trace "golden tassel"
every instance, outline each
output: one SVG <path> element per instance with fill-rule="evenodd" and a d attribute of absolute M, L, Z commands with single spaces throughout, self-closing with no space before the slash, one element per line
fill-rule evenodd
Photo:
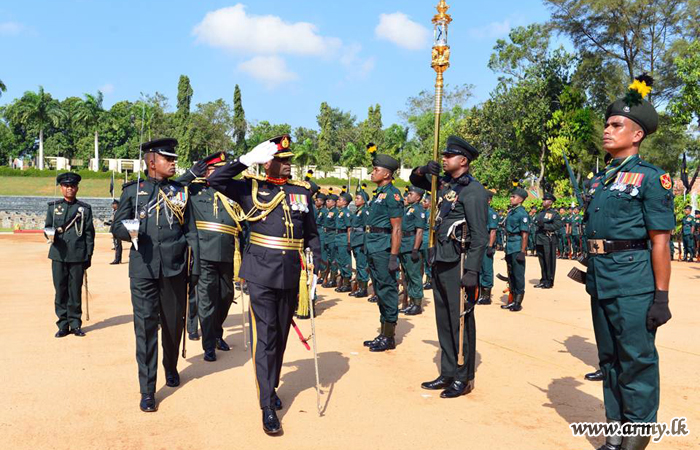
<path fill-rule="evenodd" d="M 308 284 L 307 286 L 308 279 L 305 265 L 302 261 L 302 267 L 300 275 L 299 288 L 298 308 L 297 309 L 296 315 L 301 318 L 307 318 L 309 315 L 310 302 L 309 299 Z"/>
<path fill-rule="evenodd" d="M 240 249 L 240 242 L 237 234 L 234 237 L 234 249 L 233 266 L 234 282 L 240 282 L 239 273 L 242 261 Z"/>

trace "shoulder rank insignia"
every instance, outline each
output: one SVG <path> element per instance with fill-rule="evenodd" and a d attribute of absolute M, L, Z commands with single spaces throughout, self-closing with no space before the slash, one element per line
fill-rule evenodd
<path fill-rule="evenodd" d="M 455 191 L 451 190 L 445 194 L 444 199 L 447 201 L 451 202 L 455 201 L 457 197 L 457 193 Z"/>
<path fill-rule="evenodd" d="M 398 202 L 402 201 L 401 200 L 401 198 L 399 194 L 395 193 L 394 195 L 394 199 Z"/>
<path fill-rule="evenodd" d="M 664 173 L 666 174 L 661 175 L 660 180 L 662 187 L 668 190 L 670 190 L 673 186 L 673 184 L 670 176 L 668 173 Z"/>

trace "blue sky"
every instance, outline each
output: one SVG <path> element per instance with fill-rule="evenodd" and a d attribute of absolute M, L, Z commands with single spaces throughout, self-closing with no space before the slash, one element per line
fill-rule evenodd
<path fill-rule="evenodd" d="M 0 4 L 0 78 L 9 88 L 0 99 L 2 105 L 41 85 L 56 98 L 104 91 L 106 108 L 121 99 L 138 100 L 140 93 L 163 92 L 174 108 L 179 74 L 188 74 L 194 88 L 193 104 L 222 98 L 231 104 L 235 84 L 240 84 L 247 118 L 316 128 L 316 117 L 321 101 L 352 112 L 362 121 L 370 104 L 382 104 L 384 126 L 400 121 L 396 113 L 404 108 L 406 99 L 425 89 L 433 90 L 434 74 L 429 63 L 435 0 L 280 1 L 166 0 L 3 0 Z M 448 0 L 453 21 L 449 29 L 451 65 L 445 76 L 447 84 L 475 84 L 476 103 L 485 100 L 496 83 L 496 77 L 486 66 L 496 39 L 505 37 L 511 27 L 548 20 L 548 11 L 539 0 L 498 0 L 484 1 Z"/>

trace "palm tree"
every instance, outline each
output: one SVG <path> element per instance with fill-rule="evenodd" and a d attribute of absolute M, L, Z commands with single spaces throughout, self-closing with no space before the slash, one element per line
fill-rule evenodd
<path fill-rule="evenodd" d="M 2 92 L 5 92 L 7 90 L 6 85 L 2 82 L 4 81 L 0 80 L 0 96 L 2 96 Z"/>
<path fill-rule="evenodd" d="M 83 124 L 87 128 L 94 127 L 94 144 L 95 148 L 94 155 L 95 163 L 94 168 L 95 172 L 99 170 L 99 142 L 98 127 L 99 121 L 103 112 L 103 96 L 102 92 L 98 90 L 97 95 L 85 94 L 85 99 L 80 105 L 75 115 L 76 122 Z"/>
<path fill-rule="evenodd" d="M 52 99 L 51 95 L 45 92 L 41 85 L 38 92 L 26 91 L 13 109 L 13 120 L 27 128 L 32 126 L 39 129 L 39 145 L 38 168 L 43 170 L 44 166 L 44 154 L 43 150 L 44 130 L 47 126 L 51 125 L 57 127 L 67 116 L 66 112 L 61 108 L 57 100 Z"/>
<path fill-rule="evenodd" d="M 294 157 L 295 164 L 297 165 L 297 175 L 300 179 L 305 167 L 317 164 L 318 156 L 317 151 L 314 147 L 311 138 L 306 138 L 303 143 L 294 145 L 293 151 L 295 156 Z"/>

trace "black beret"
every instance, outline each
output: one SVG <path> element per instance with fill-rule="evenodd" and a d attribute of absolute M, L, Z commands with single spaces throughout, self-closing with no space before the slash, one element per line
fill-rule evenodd
<path fill-rule="evenodd" d="M 423 196 L 425 194 L 425 190 L 421 188 L 415 186 L 411 186 L 409 187 L 408 188 L 409 192 L 413 192 L 418 194 L 421 196 Z"/>
<path fill-rule="evenodd" d="M 551 200 L 552 202 L 556 202 L 556 197 L 551 193 L 545 193 L 543 197 L 543 200 Z"/>
<path fill-rule="evenodd" d="M 116 204 L 118 205 L 120 204 L 119 200 L 115 199 L 113 199 L 112 202 L 112 204 Z"/>
<path fill-rule="evenodd" d="M 511 195 L 515 195 L 521 197 L 522 199 L 526 199 L 528 196 L 528 194 L 526 190 L 520 187 L 516 187 L 511 191 Z"/>
<path fill-rule="evenodd" d="M 625 99 L 619 99 L 608 106 L 605 117 L 606 122 L 610 116 L 623 116 L 628 118 L 637 123 L 647 135 L 653 134 L 657 130 L 659 121 L 658 114 L 653 105 L 646 100 L 641 100 L 641 103 L 630 106 Z"/>
<path fill-rule="evenodd" d="M 352 195 L 346 192 L 343 192 L 339 197 L 344 199 L 346 202 L 350 203 L 353 199 Z"/>
<path fill-rule="evenodd" d="M 691 205 L 687 205 L 684 207 L 684 211 L 686 209 L 691 209 L 692 211 L 692 207 Z"/>
<path fill-rule="evenodd" d="M 59 174 L 56 179 L 56 185 L 61 184 L 78 185 L 81 180 L 81 176 L 79 174 L 72 172 L 64 172 L 66 173 Z"/>
<path fill-rule="evenodd" d="M 392 172 L 395 172 L 399 167 L 399 162 L 394 158 L 388 155 L 384 154 L 377 154 L 373 161 L 373 166 L 378 167 L 386 168 Z"/>
<path fill-rule="evenodd" d="M 356 192 L 356 196 L 358 195 L 362 197 L 365 202 L 367 202 L 369 199 L 369 195 L 362 189 L 358 189 Z"/>
<path fill-rule="evenodd" d="M 142 150 L 146 153 L 157 153 L 163 156 L 172 157 L 177 157 L 177 153 L 173 150 L 178 144 L 177 139 L 171 138 L 161 138 L 163 139 L 158 139 L 147 142 L 142 145 Z"/>
<path fill-rule="evenodd" d="M 319 199 L 325 201 L 327 196 L 323 193 L 322 192 L 318 192 L 315 197 L 317 199 Z"/>
<path fill-rule="evenodd" d="M 326 196 L 326 200 L 338 201 L 338 195 L 334 194 L 327 194 Z"/>
<path fill-rule="evenodd" d="M 466 141 L 458 136 L 452 135 L 448 137 L 445 150 L 443 150 L 442 154 L 455 154 L 464 156 L 468 158 L 468 160 L 475 160 L 479 155 L 479 151 Z"/>

